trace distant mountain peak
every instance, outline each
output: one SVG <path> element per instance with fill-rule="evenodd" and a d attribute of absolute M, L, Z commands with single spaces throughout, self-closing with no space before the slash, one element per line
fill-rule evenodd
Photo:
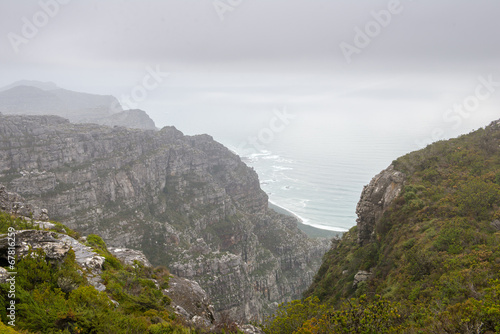
<path fill-rule="evenodd" d="M 22 86 L 26 86 L 33 87 L 46 91 L 55 90 L 60 88 L 55 83 L 51 82 L 45 82 L 34 80 L 19 80 L 7 86 L 0 88 L 0 91 L 5 91 L 15 87 Z"/>
<path fill-rule="evenodd" d="M 20 115 L 56 115 L 66 118 L 74 123 L 95 123 L 110 126 L 120 126 L 131 128 L 149 130 L 157 130 L 154 122 L 145 111 L 137 109 L 124 111 L 118 100 L 113 95 L 102 95 L 73 91 L 61 88 L 54 83 L 29 80 L 22 80 L 0 89 L 0 113 L 7 115 L 11 114 Z"/>

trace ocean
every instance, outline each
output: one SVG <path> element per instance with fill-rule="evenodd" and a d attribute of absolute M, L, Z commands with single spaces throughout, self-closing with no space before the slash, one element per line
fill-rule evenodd
<path fill-rule="evenodd" d="M 386 128 L 378 130 L 360 124 L 358 128 L 352 126 L 356 120 L 340 119 L 334 115 L 312 115 L 308 113 L 298 113 L 287 129 L 270 136 L 270 127 L 262 129 L 254 136 L 261 139 L 263 145 L 256 146 L 247 138 L 248 146 L 236 145 L 235 141 L 226 140 L 225 144 L 240 155 L 248 165 L 254 167 L 260 178 L 261 187 L 269 196 L 270 202 L 291 212 L 302 220 L 303 224 L 332 231 L 344 232 L 356 224 L 355 208 L 364 185 L 368 184 L 372 177 L 391 164 L 394 159 L 416 148 L 416 144 L 411 142 L 410 138 L 392 133 L 388 133 Z"/>

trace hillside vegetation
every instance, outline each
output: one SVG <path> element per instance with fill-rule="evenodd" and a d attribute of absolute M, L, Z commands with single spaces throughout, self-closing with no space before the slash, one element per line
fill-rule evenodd
<path fill-rule="evenodd" d="M 419 151 L 408 154 L 393 162 L 394 169 L 405 174 L 404 188 L 377 223 L 373 241 L 362 244 L 358 243 L 356 226 L 345 234 L 340 242 L 325 255 L 323 263 L 304 299 L 280 306 L 275 318 L 268 321 L 266 333 L 500 333 L 500 122 L 498 121 L 485 128 L 452 140 L 437 142 Z M 361 270 L 371 273 L 368 280 L 354 284 L 354 275 Z"/>
<path fill-rule="evenodd" d="M 142 333 L 158 334 L 162 333 L 183 334 L 206 333 L 210 331 L 199 328 L 194 328 L 176 314 L 170 305 L 171 299 L 161 291 L 168 288 L 170 274 L 165 267 L 147 267 L 138 262 L 133 265 L 125 265 L 108 251 L 106 245 L 98 235 L 89 235 L 86 239 L 86 245 L 105 258 L 101 275 L 107 290 L 100 292 L 85 279 L 87 269 L 79 266 L 75 258 L 75 252 L 71 249 L 61 261 L 55 261 L 48 258 L 42 249 L 31 249 L 27 256 L 17 257 L 15 267 L 15 289 L 11 288 L 10 282 L 0 284 L 0 333 Z M 40 229 L 28 221 L 0 211 L 0 234 L 6 234 L 11 231 Z M 78 238 L 79 234 L 56 222 L 53 231 Z M 220 323 L 214 332 L 236 332 L 235 325 Z M 6 308 L 15 300 L 15 320 L 6 316 L 11 313 Z M 8 295 L 15 291 L 15 299 Z M 6 326 L 10 322 L 16 326 Z"/>

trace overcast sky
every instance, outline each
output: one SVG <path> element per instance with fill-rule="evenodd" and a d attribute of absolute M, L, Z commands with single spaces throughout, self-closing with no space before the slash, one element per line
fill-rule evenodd
<path fill-rule="evenodd" d="M 162 72 L 158 86 L 148 91 L 148 97 L 138 102 L 137 106 L 149 112 L 158 123 L 163 123 L 160 116 L 189 108 L 207 108 L 213 110 L 224 106 L 243 110 L 255 110 L 248 106 L 297 106 L 334 112 L 339 110 L 350 112 L 346 98 L 385 101 L 405 101 L 397 107 L 413 113 L 432 109 L 441 110 L 436 117 L 441 118 L 444 108 L 474 93 L 480 76 L 500 83 L 500 0 L 403 0 L 399 1 L 281 0 L 120 0 L 0 0 L 0 87 L 21 79 L 52 81 L 64 88 L 92 93 L 116 95 L 121 101 L 153 70 Z M 499 92 L 495 92 L 481 107 L 485 111 L 476 119 L 479 125 L 496 113 Z M 362 110 L 364 105 L 358 105 L 356 110 Z"/>

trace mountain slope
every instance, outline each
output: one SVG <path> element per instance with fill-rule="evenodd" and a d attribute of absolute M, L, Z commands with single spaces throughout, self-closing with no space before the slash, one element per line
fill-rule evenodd
<path fill-rule="evenodd" d="M 29 204 L 18 194 L 7 192 L 4 186 L 0 185 L 0 306 L 0 333 L 18 333 L 12 328 L 26 332 L 59 333 L 185 333 L 227 333 L 229 328 L 236 331 L 236 325 L 222 322 L 219 315 L 215 314 L 205 291 L 195 282 L 173 276 L 163 267 L 153 267 L 141 252 L 128 249 L 109 249 L 98 235 L 83 237 L 59 223 L 49 222 L 47 214 L 42 217 L 36 213 L 42 210 Z M 9 257 L 14 252 L 16 257 Z"/>
<path fill-rule="evenodd" d="M 227 311 L 233 319 L 259 320 L 275 303 L 297 298 L 309 285 L 329 244 L 329 240 L 311 240 L 297 228 L 296 219 L 276 213 L 268 208 L 267 196 L 260 188 L 257 174 L 226 148 L 206 135 L 189 137 L 174 128 L 164 128 L 159 131 L 146 131 L 104 127 L 91 124 L 72 124 L 56 116 L 0 116 L 0 181 L 38 206 L 47 208 L 55 218 L 85 234 L 98 233 L 112 246 L 142 250 L 154 265 L 167 265 L 173 273 L 199 282 L 213 300 L 217 311 Z"/>
<path fill-rule="evenodd" d="M 395 160 L 390 168 L 377 175 L 363 191 L 357 210 L 359 223 L 343 236 L 342 240 L 325 255 L 324 261 L 311 286 L 305 294 L 312 306 L 299 313 L 302 319 L 295 327 L 301 333 L 359 333 L 366 332 L 389 333 L 498 333 L 500 327 L 500 121 L 495 121 L 485 128 L 452 140 L 437 142 L 420 151 L 414 152 Z M 292 307 L 286 308 L 269 328 L 269 333 L 281 333 L 275 326 L 296 314 Z"/>
<path fill-rule="evenodd" d="M 0 93 L 0 112 L 6 114 L 21 114 L 41 115 L 48 114 L 61 116 L 69 119 L 74 122 L 85 120 L 101 118 L 103 115 L 108 116 L 115 112 L 111 107 L 119 105 L 118 101 L 112 96 L 104 96 L 75 92 L 58 88 L 53 90 L 45 90 L 31 86 L 16 86 Z M 115 111 L 121 111 L 121 107 L 120 109 Z"/>
<path fill-rule="evenodd" d="M 108 95 L 100 95 L 77 92 L 59 88 L 55 84 L 35 81 L 22 80 L 3 88 L 0 92 L 0 113 L 6 114 L 25 115 L 57 115 L 68 119 L 72 122 L 79 123 L 94 123 L 111 126 L 122 126 L 133 128 L 157 130 L 153 120 L 143 110 L 129 110 L 123 111 L 121 105 L 115 97 Z"/>

